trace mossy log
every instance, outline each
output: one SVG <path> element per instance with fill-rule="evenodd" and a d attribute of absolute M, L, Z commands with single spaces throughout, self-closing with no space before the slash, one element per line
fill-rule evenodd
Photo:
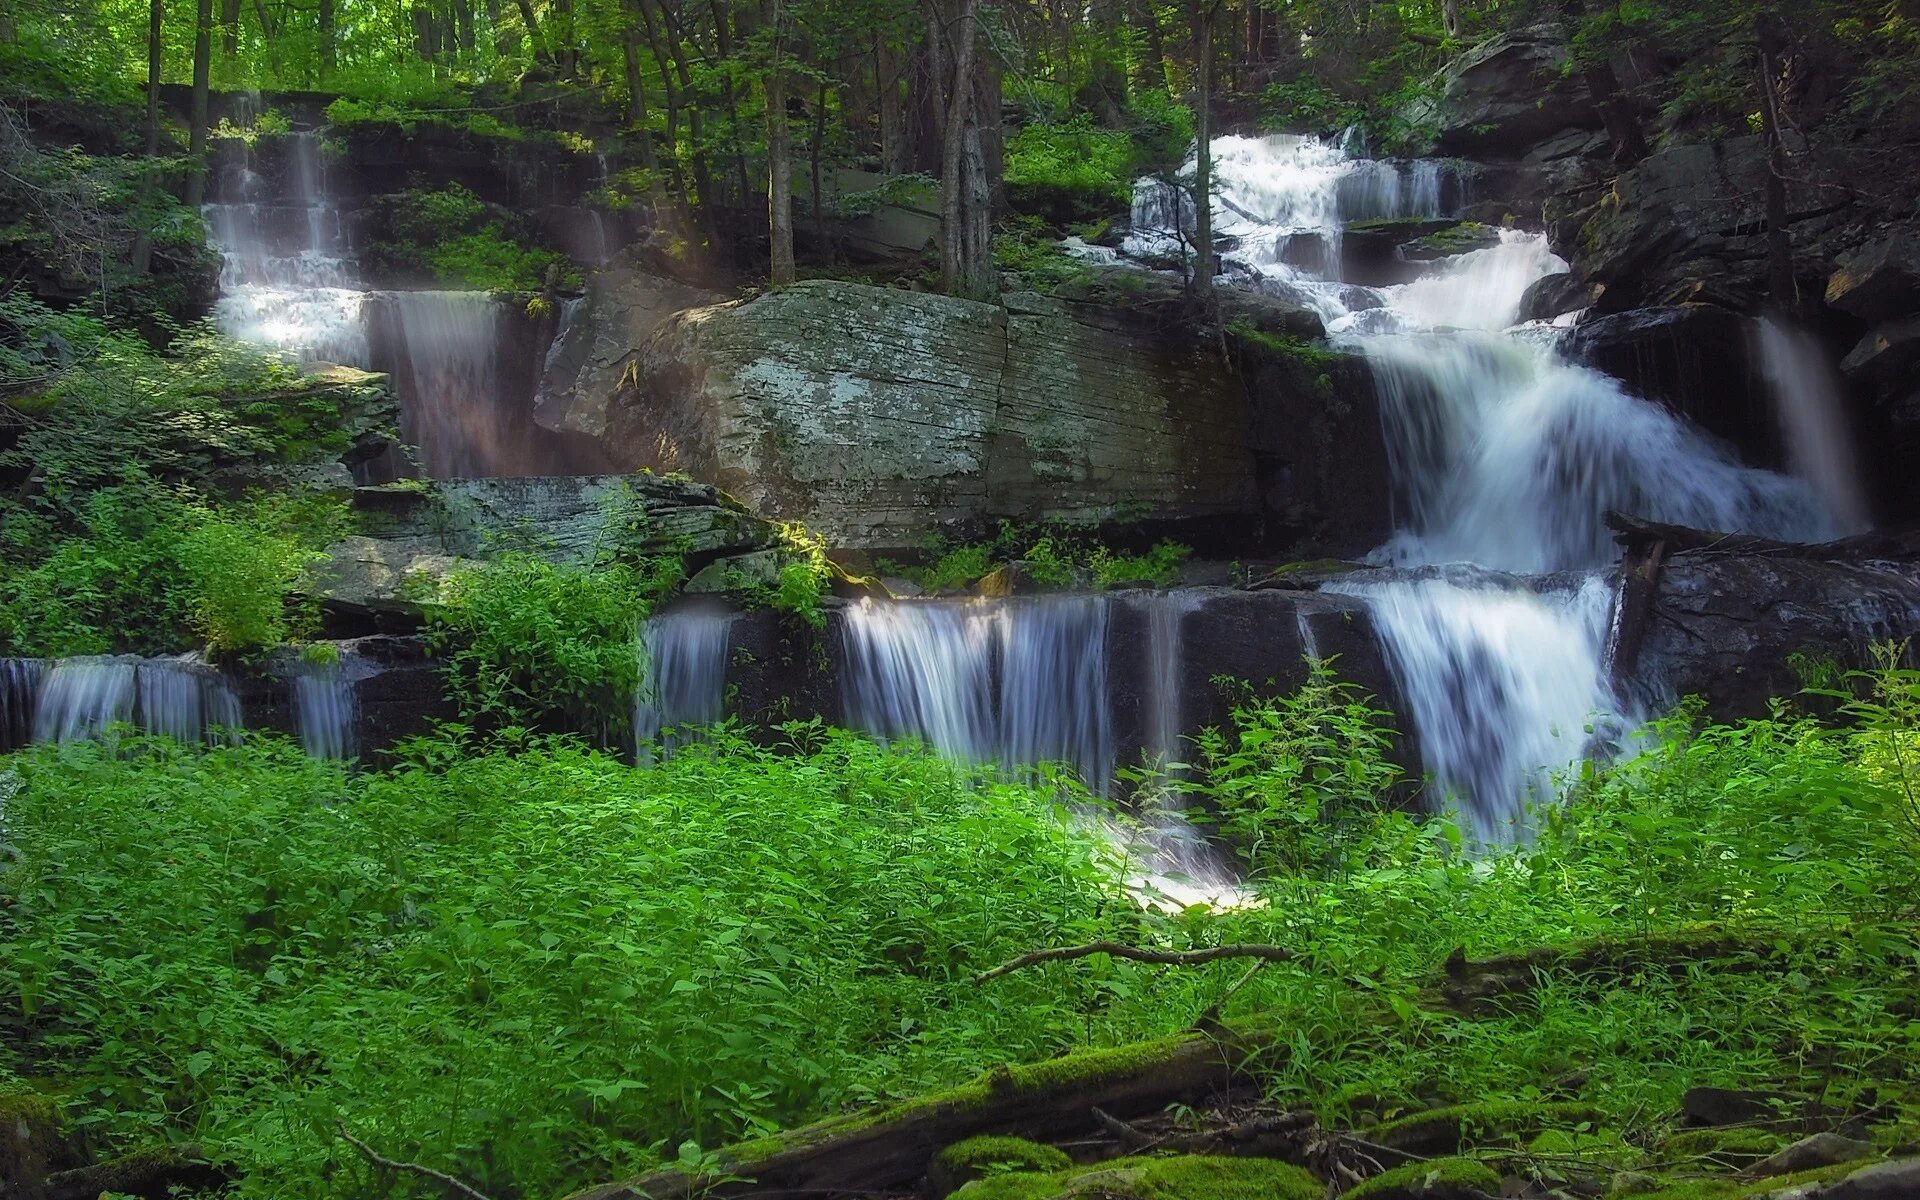
<path fill-rule="evenodd" d="M 767 1194 L 879 1192 L 913 1187 L 941 1148 L 987 1133 L 1056 1141 L 1098 1127 L 1094 1109 L 1122 1119 L 1156 1112 L 1173 1103 L 1192 1103 L 1226 1092 L 1260 1052 L 1276 1043 L 1272 1028 L 1250 1023 L 1016 1066 L 998 1067 L 968 1085 L 870 1113 L 831 1118 L 790 1132 L 727 1148 L 709 1177 L 671 1169 L 578 1192 L 571 1200 L 666 1200 L 685 1196 L 744 1197 Z"/>
<path fill-rule="evenodd" d="M 81 1168 L 48 1175 L 44 1192 L 45 1200 L 94 1200 L 104 1192 L 161 1200 L 182 1191 L 215 1191 L 230 1182 L 226 1172 L 206 1159 L 199 1147 L 192 1144 L 143 1150 Z"/>

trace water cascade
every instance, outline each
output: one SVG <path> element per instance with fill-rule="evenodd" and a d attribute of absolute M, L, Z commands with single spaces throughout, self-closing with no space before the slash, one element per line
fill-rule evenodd
<path fill-rule="evenodd" d="M 882 738 L 915 738 L 956 760 L 1016 766 L 1055 760 L 1070 765 L 1090 788 L 1104 793 L 1112 783 L 1116 747 L 1108 696 L 1108 601 L 1102 597 L 1049 597 L 987 603 L 930 601 L 883 604 L 865 600 L 848 611 L 844 627 L 842 682 L 848 724 Z"/>
<path fill-rule="evenodd" d="M 1804 541 L 1826 538 L 1855 519 L 1806 480 L 1747 468 L 1689 423 L 1557 353 L 1558 329 L 1513 326 L 1528 285 L 1565 267 L 1541 235 L 1502 230 L 1494 244 L 1411 268 L 1421 273 L 1396 286 L 1360 287 L 1339 278 L 1337 248 L 1316 262 L 1288 249 L 1304 235 L 1336 248 L 1344 225 L 1357 220 L 1438 214 L 1444 198 L 1440 165 L 1368 162 L 1317 138 L 1280 137 L 1215 141 L 1215 229 L 1232 243 L 1221 264 L 1227 282 L 1293 298 L 1321 314 L 1335 343 L 1372 360 L 1395 487 L 1396 532 L 1373 556 L 1382 566 L 1472 565 L 1346 588 L 1367 599 L 1419 739 L 1429 777 L 1478 837 L 1515 837 L 1547 777 L 1593 749 L 1589 726 L 1617 734 L 1616 701 L 1601 668 L 1611 595 L 1605 572 L 1616 556 L 1603 521 L 1610 508 L 1661 521 Z M 1133 255 L 1179 252 L 1169 223 L 1193 224 L 1164 184 L 1143 179 L 1136 192 Z M 1797 384 L 1786 407 L 1802 414 L 1822 410 L 1817 390 Z M 1551 589 L 1493 573 L 1577 572 Z M 1846 474 L 1823 451 L 1805 473 L 1811 480 Z"/>
<path fill-rule="evenodd" d="M 0 658 L 0 751 L 12 750 L 27 744 L 32 740 L 34 713 L 38 692 L 47 671 L 47 664 L 38 659 Z"/>
<path fill-rule="evenodd" d="M 123 657 L 73 657 L 57 661 L 47 674 L 37 697 L 33 722 L 33 740 L 37 742 L 69 742 L 101 736 L 111 725 L 132 723 L 136 694 L 136 660 Z"/>
<path fill-rule="evenodd" d="M 305 751 L 316 759 L 349 760 L 357 755 L 358 703 L 353 681 L 343 663 L 302 664 L 290 678 L 296 737 Z"/>
<path fill-rule="evenodd" d="M 656 746 L 667 753 L 697 737 L 697 727 L 715 724 L 724 717 L 728 641 L 733 615 L 725 610 L 680 610 L 649 618 L 641 630 L 642 681 L 633 705 L 633 727 L 637 760 L 651 762 Z"/>
<path fill-rule="evenodd" d="M 1781 427 L 1794 471 L 1809 481 L 1833 516 L 1838 532 L 1850 534 L 1866 531 L 1871 525 L 1868 505 L 1860 483 L 1861 474 L 1845 420 L 1838 380 L 1817 342 L 1804 331 L 1789 327 L 1774 317 L 1762 321 L 1756 334 L 1764 370 L 1774 394 Z"/>
<path fill-rule="evenodd" d="M 305 130 L 278 138 L 285 160 L 262 161 L 253 147 L 214 180 L 215 202 L 204 206 L 210 237 L 223 258 L 216 318 L 223 332 L 309 362 L 329 362 L 388 372 L 401 403 L 403 436 L 418 450 L 418 467 L 430 477 L 462 477 L 604 471 L 604 455 L 577 439 L 552 434 L 532 422 L 532 370 L 514 371 L 513 306 L 484 291 L 376 291 L 367 289 L 330 184 L 318 134 Z M 382 473 L 404 471 L 403 463 L 383 462 Z"/>
<path fill-rule="evenodd" d="M 164 735 L 185 743 L 224 741 L 245 726 L 238 698 L 221 674 L 188 655 L 172 659 L 154 659 L 141 662 L 136 669 L 140 726 L 150 733 Z"/>

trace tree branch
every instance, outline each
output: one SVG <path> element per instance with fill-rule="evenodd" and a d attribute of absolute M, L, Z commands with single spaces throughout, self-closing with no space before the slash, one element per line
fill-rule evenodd
<path fill-rule="evenodd" d="M 1230 958 L 1252 958 L 1272 962 L 1289 962 L 1297 959 L 1296 951 L 1283 947 L 1261 944 L 1233 944 L 1186 951 L 1159 951 L 1105 940 L 1082 945 L 1038 950 L 1020 956 L 992 969 L 976 974 L 973 981 L 976 985 L 1027 967 L 1048 962 L 1074 960 L 1099 954 L 1157 965 L 1194 966 Z"/>
<path fill-rule="evenodd" d="M 430 1180 L 469 1200 L 493 1200 L 488 1196 L 453 1176 L 420 1164 L 398 1161 L 384 1157 L 363 1141 L 352 1134 L 343 1122 L 337 1122 L 337 1133 L 371 1163 L 384 1169 L 411 1174 Z"/>

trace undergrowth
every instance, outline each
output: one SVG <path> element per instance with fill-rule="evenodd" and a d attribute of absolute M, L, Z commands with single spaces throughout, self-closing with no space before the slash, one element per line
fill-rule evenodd
<path fill-rule="evenodd" d="M 1448 1103 L 1580 1101 L 1604 1123 L 1609 1158 L 1659 1143 L 1688 1086 L 1781 1090 L 1858 1113 L 1878 1138 L 1920 1119 L 1917 914 L 1920 830 L 1906 818 L 1914 677 L 1886 671 L 1847 728 L 1795 716 L 1708 726 L 1687 710 L 1651 725 L 1632 759 L 1583 772 L 1531 844 L 1470 854 L 1444 819 L 1419 820 L 1366 794 L 1391 780 L 1364 708 L 1322 672 L 1292 701 L 1244 700 L 1222 751 L 1193 768 L 1202 799 L 1277 825 L 1246 903 L 1225 909 L 1145 909 L 1124 894 L 1113 850 L 1056 815 L 1059 796 L 806 724 L 769 749 L 726 729 L 661 764 L 636 769 L 562 740 L 479 741 L 457 730 L 413 745 L 398 768 L 352 776 L 270 739 L 195 754 L 154 741 L 42 747 L 13 757 L 0 914 L 0 1072 L 51 1086 L 80 1135 L 101 1151 L 161 1140 L 198 1140 L 238 1171 L 241 1195 L 360 1197 L 393 1194 L 333 1137 L 337 1121 L 393 1154 L 455 1173 L 493 1194 L 552 1194 L 838 1109 L 953 1083 L 995 1063 L 1179 1032 L 1214 1008 L 1280 1033 L 1257 1067 L 1273 1100 L 1350 1128 Z M 1185 948 L 1248 941 L 1286 945 L 1299 956 L 1248 975 L 1242 962 L 1178 971 L 1095 957 L 975 983 L 973 974 L 1022 950 L 1099 937 Z M 1479 1010 L 1437 1004 L 1446 964 L 1519 950 L 1537 954 L 1515 991 Z M 1315 789 L 1355 810 L 1316 841 L 1296 836 Z"/>

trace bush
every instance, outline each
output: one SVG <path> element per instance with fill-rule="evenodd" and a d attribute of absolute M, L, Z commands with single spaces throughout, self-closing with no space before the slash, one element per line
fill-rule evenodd
<path fill-rule="evenodd" d="M 1132 139 L 1126 131 L 1098 128 L 1088 114 L 1081 114 L 1060 125 L 1029 124 L 1018 131 L 1008 143 L 1004 179 L 1010 203 L 1016 212 L 1040 216 L 1057 227 L 1099 220 L 1130 205 L 1135 157 Z"/>
<path fill-rule="evenodd" d="M 420 743 L 413 759 L 444 764 L 353 776 L 275 741 L 196 754 L 146 740 L 41 748 L 10 762 L 26 786 L 8 802 L 9 857 L 0 863 L 0 888 L 15 901 L 0 921 L 0 999 L 9 1015 L 0 1068 L 57 1073 L 72 1122 L 105 1151 L 162 1137 L 198 1140 L 240 1173 L 240 1197 L 389 1197 L 394 1183 L 339 1149 L 336 1121 L 387 1151 L 453 1171 L 494 1195 L 551 1196 L 819 1112 L 964 1077 L 1003 1059 L 1042 1056 L 1081 1030 L 1087 990 L 1013 980 L 987 991 L 970 973 L 1036 944 L 1095 931 L 1118 883 L 1102 843 L 1059 822 L 1048 797 L 847 736 L 800 726 L 789 733 L 807 748 L 776 753 L 729 733 L 638 770 L 563 742 L 536 743 L 514 756 L 464 742 Z"/>
<path fill-rule="evenodd" d="M 395 197 L 388 212 L 391 240 L 372 247 L 369 254 L 387 269 L 420 274 L 452 287 L 497 291 L 535 291 L 544 287 L 550 270 L 560 268 L 570 283 L 577 284 L 580 278 L 562 254 L 527 243 L 515 219 L 494 214 L 476 194 L 456 182 L 437 190 L 415 189 Z"/>

